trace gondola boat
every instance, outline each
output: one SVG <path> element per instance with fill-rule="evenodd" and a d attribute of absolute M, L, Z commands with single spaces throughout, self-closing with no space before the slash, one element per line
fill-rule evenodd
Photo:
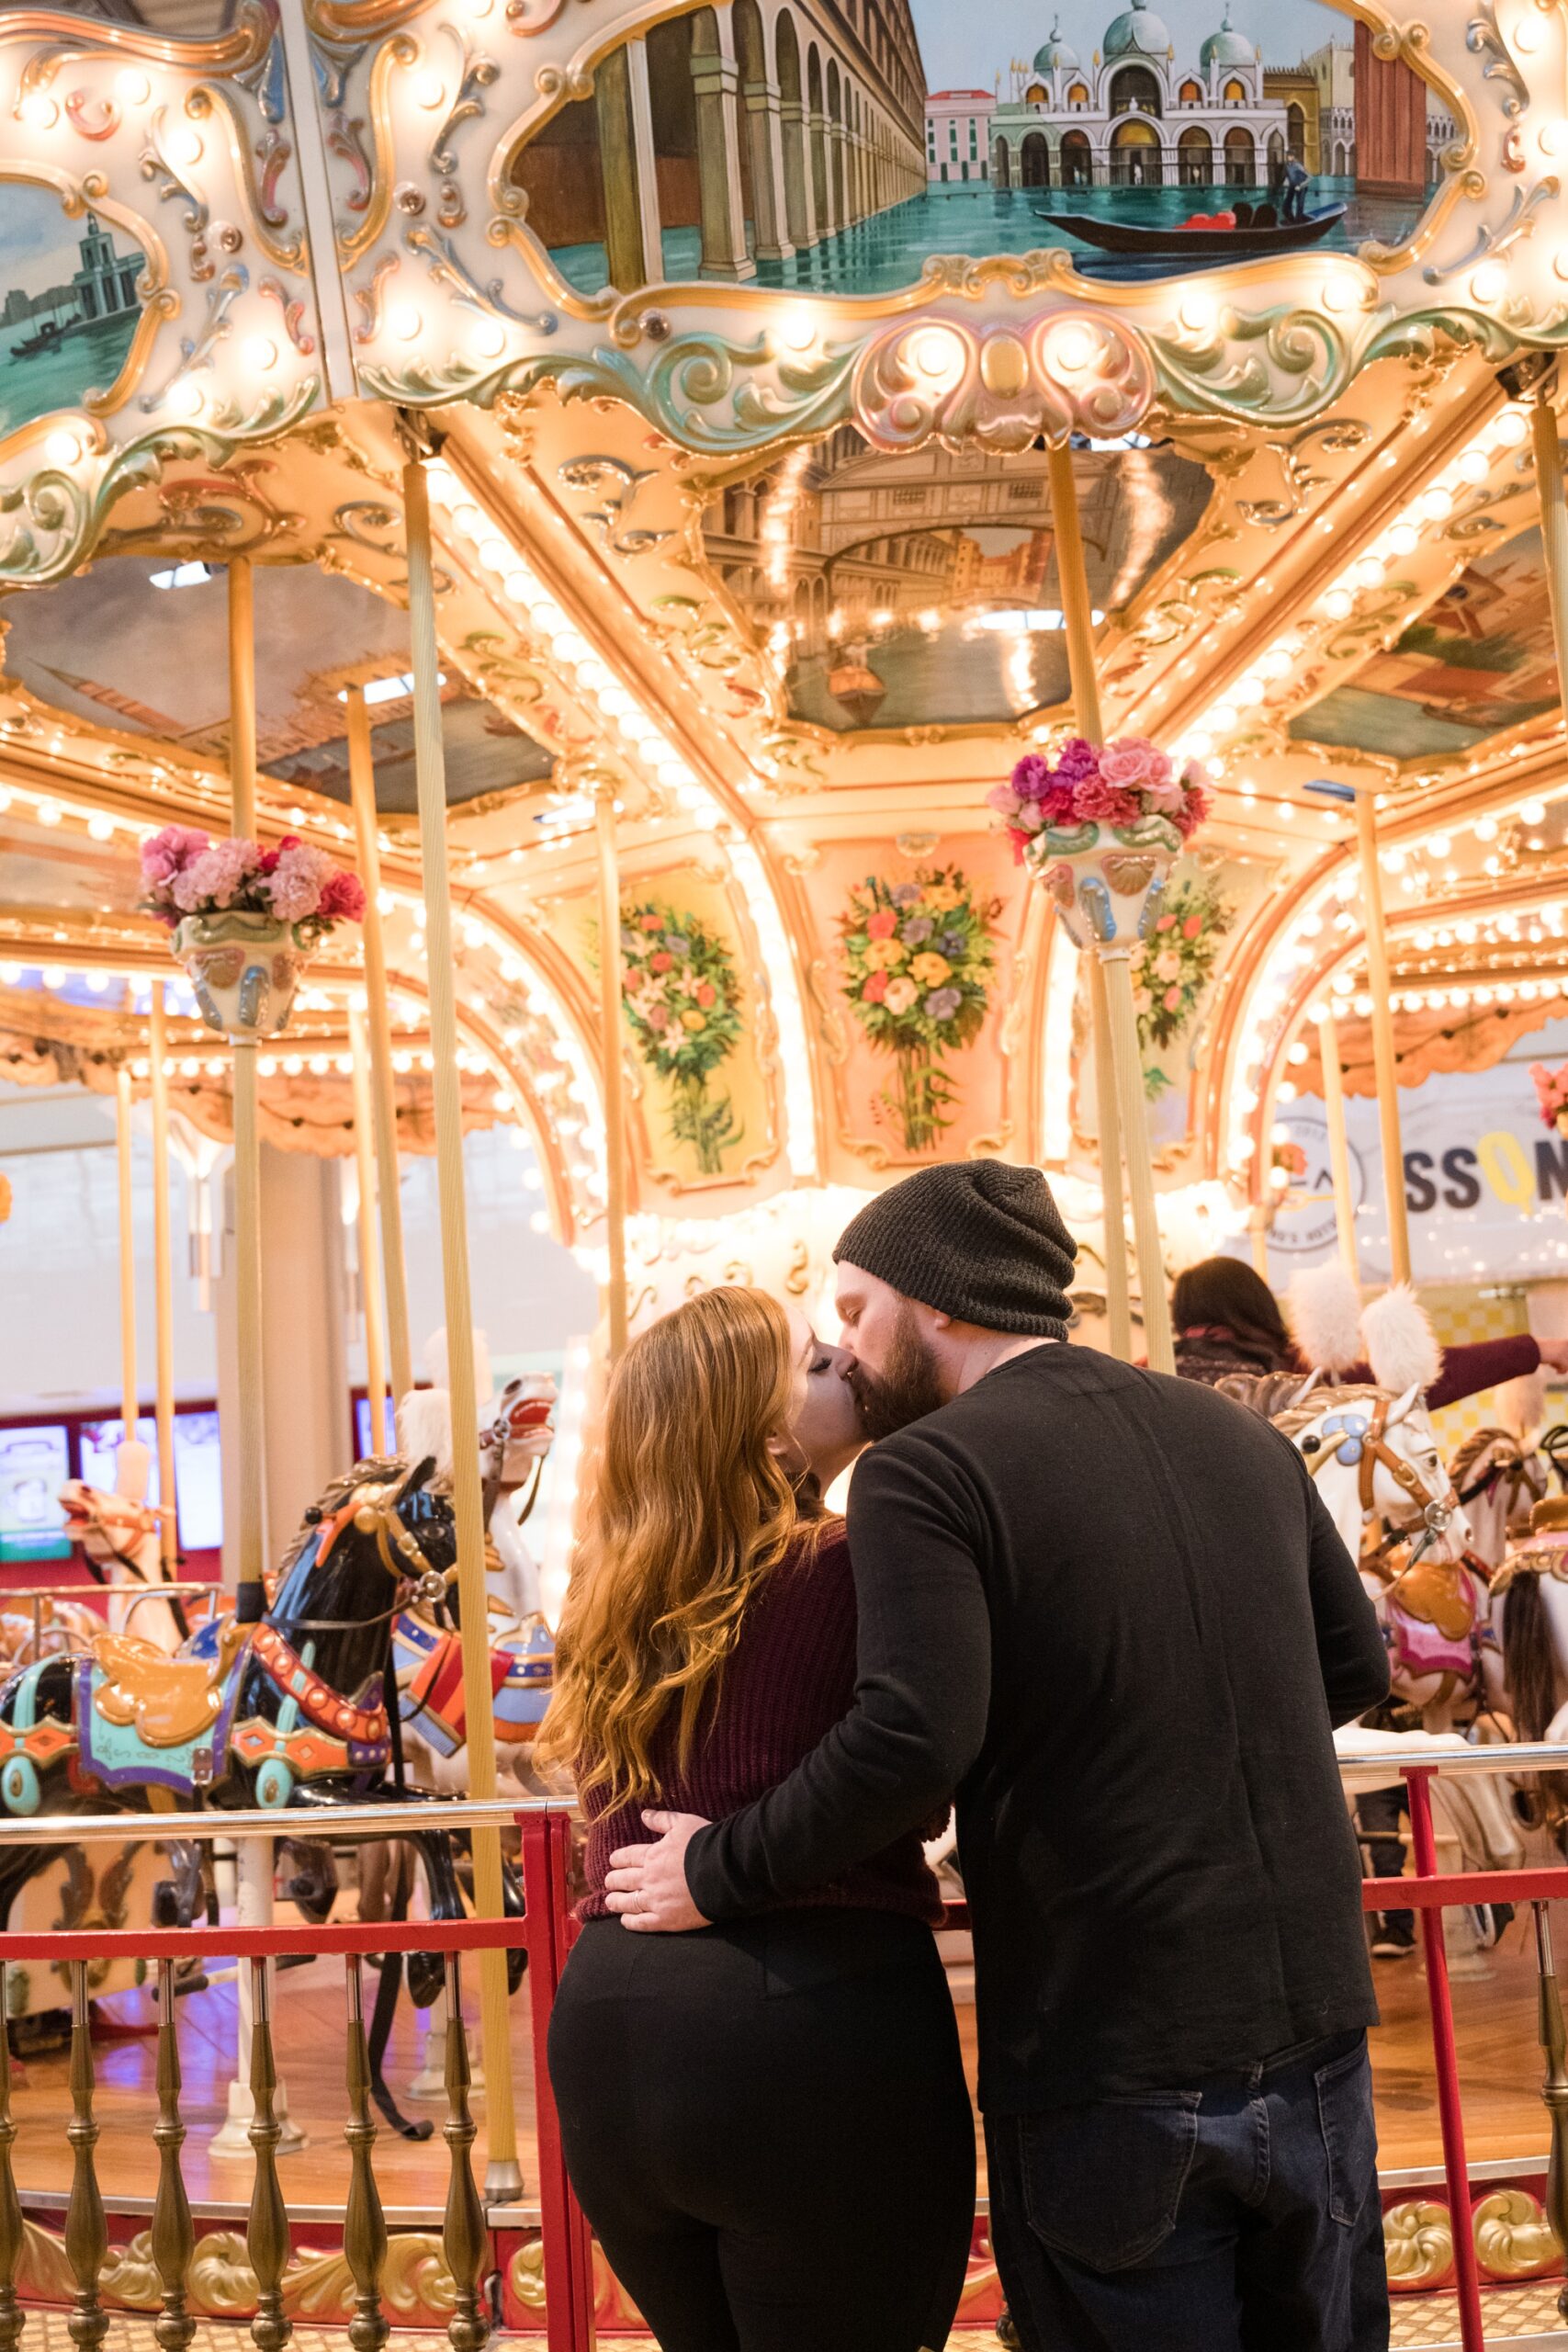
<path fill-rule="evenodd" d="M 1163 229 L 1032 207 L 1035 216 L 1056 229 L 1110 254 L 1127 256 L 1230 260 L 1298 250 L 1315 244 L 1343 218 L 1347 207 L 1340 203 L 1297 220 L 1279 221 L 1262 226 L 1238 224 L 1229 228 L 1182 223 Z"/>

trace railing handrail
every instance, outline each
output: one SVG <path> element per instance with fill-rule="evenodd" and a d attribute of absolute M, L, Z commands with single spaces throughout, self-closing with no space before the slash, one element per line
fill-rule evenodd
<path fill-rule="evenodd" d="M 60 1845 L 112 1841 L 166 1841 L 172 1838 L 293 1838 L 326 1840 L 375 1838 L 432 1829 L 514 1826 L 529 1815 L 575 1815 L 576 1800 L 567 1797 L 481 1800 L 434 1796 L 424 1801 L 321 1807 L 82 1815 L 63 1814 L 0 1818 L 0 1845 Z"/>
<path fill-rule="evenodd" d="M 1568 1743 L 1539 1741 L 1412 1750 L 1398 1745 L 1336 1756 L 1341 1776 L 1387 1769 L 1392 1780 L 1415 1771 L 1453 1774 L 1521 1773 L 1540 1770 L 1568 1770 Z"/>
<path fill-rule="evenodd" d="M 130 1599 L 195 1595 L 222 1595 L 225 1589 L 214 1580 L 200 1580 L 148 1584 L 100 1584 L 94 1579 L 69 1584 L 18 1588 L 0 1587 L 0 1610 L 9 1602 L 44 1599 L 88 1600 L 101 1594 L 106 1601 Z"/>

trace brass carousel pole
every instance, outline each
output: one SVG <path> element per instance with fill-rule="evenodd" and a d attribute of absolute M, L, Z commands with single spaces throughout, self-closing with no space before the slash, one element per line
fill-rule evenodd
<path fill-rule="evenodd" d="M 1331 1006 L 1325 1002 L 1316 1015 L 1325 1104 L 1339 1253 L 1353 1280 L 1359 1283 L 1359 1274 L 1342 1069 L 1337 1027 Z"/>
<path fill-rule="evenodd" d="M 164 986 L 155 979 L 151 989 L 149 1044 L 152 1113 L 154 1229 L 155 1402 L 161 1548 L 166 1576 L 175 1577 L 178 1547 L 174 1442 L 174 1397 L 172 1249 L 169 1192 L 170 1175 L 169 1119 Z"/>
<path fill-rule="evenodd" d="M 418 808 L 425 909 L 439 1203 L 453 1445 L 453 1498 L 457 1529 L 458 1592 L 464 1624 L 479 1630 L 488 1623 L 484 1521 L 478 1444 L 478 1418 L 462 1154 L 462 1114 L 446 834 L 446 806 L 426 456 L 434 452 L 429 426 L 404 411 L 400 418 L 405 458 L 402 481 L 408 565 Z M 505 1953 L 493 1950 L 479 1954 L 481 2041 L 489 2098 L 486 2197 L 503 2200 L 522 2194 L 513 2097 Z M 496 1795 L 496 1758 L 489 1651 L 482 1639 L 461 1645 L 471 1794 L 480 1800 Z M 492 1828 L 476 1828 L 471 1838 L 478 1916 L 497 1920 L 504 1915 L 499 1834 Z"/>
<path fill-rule="evenodd" d="M 347 1017 L 353 1066 L 354 1133 L 357 1194 L 356 1229 L 362 1308 L 365 1330 L 371 1451 L 380 1458 L 389 1453 L 379 1255 L 377 1245 L 378 1206 L 375 1162 L 371 1133 L 371 1079 L 364 1013 L 357 1002 L 348 1003 Z"/>
<path fill-rule="evenodd" d="M 607 1285 L 609 1359 L 613 1364 L 625 1351 L 627 1334 L 627 1299 L 626 1258 L 626 1170 L 622 1027 L 623 967 L 619 876 L 615 832 L 614 785 L 602 780 L 594 791 L 598 858 L 601 1003 L 604 1063 L 606 1159 L 606 1218 L 609 1266 Z"/>
<path fill-rule="evenodd" d="M 1125 1164 L 1142 1297 L 1147 1362 L 1153 1370 L 1173 1374 L 1175 1360 L 1142 1088 L 1142 1068 L 1126 953 L 1101 956 L 1096 949 L 1089 957 L 1102 1182 L 1105 1203 L 1106 1260 L 1112 1352 L 1128 1361 L 1132 1353 L 1117 1130 Z M 1048 471 L 1073 699 L 1079 729 L 1091 742 L 1104 740 L 1093 652 L 1092 616 L 1070 447 L 1048 447 Z M 1105 1115 L 1108 1103 L 1115 1107 L 1109 1127 Z"/>
<path fill-rule="evenodd" d="M 117 1491 L 135 1500 L 145 1499 L 148 1487 L 149 1456 L 139 1437 L 139 1386 L 137 1356 L 135 1235 L 134 1230 L 131 1095 L 130 1071 L 123 1063 L 116 1071 L 116 1125 L 118 1176 L 122 1410 L 122 1437 L 117 1458 Z"/>
<path fill-rule="evenodd" d="M 379 856 L 371 728 L 362 686 L 348 688 L 346 726 L 349 770 L 359 871 L 367 901 L 362 933 L 382 1275 L 385 1286 L 387 1340 L 394 1404 L 412 1388 L 413 1379 L 397 1143 L 396 1102 L 386 963 L 379 895 Z"/>
<path fill-rule="evenodd" d="M 1411 1261 L 1398 1092 L 1398 1068 L 1393 1027 L 1390 976 L 1377 842 L 1375 794 L 1357 788 L 1356 808 L 1369 984 L 1371 1005 L 1371 1019 L 1388 1220 L 1392 1282 L 1400 1283 L 1411 1281 Z"/>
<path fill-rule="evenodd" d="M 1531 405 L 1532 439 L 1550 609 L 1560 682 L 1568 681 L 1568 504 L 1565 501 L 1558 418 L 1545 386 L 1540 387 Z"/>

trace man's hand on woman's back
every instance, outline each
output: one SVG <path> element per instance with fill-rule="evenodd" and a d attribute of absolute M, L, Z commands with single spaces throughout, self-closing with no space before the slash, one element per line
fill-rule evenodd
<path fill-rule="evenodd" d="M 692 1901 L 685 1876 L 685 1854 L 693 1836 L 709 1825 L 701 1815 L 649 1809 L 641 1815 L 646 1826 L 657 1834 L 655 1841 L 615 1849 L 605 1882 L 607 1906 L 627 1928 L 641 1932 L 674 1932 L 694 1930 L 710 1924 Z"/>

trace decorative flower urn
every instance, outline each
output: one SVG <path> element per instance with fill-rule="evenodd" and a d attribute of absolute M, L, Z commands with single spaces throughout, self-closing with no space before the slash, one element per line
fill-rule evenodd
<path fill-rule="evenodd" d="M 279 1034 L 287 1025 L 298 983 L 308 961 L 291 924 L 266 913 L 230 910 L 186 916 L 174 932 L 171 949 L 186 973 L 206 1025 L 237 1042 L 260 1040 Z"/>
<path fill-rule="evenodd" d="M 1045 889 L 1075 944 L 1124 954 L 1149 931 L 1156 916 L 1171 866 L 1183 847 L 1180 834 L 1167 818 L 1148 814 L 1131 825 L 1115 826 L 1088 821 L 1066 827 L 1048 827 L 1032 837 L 1023 852 L 1023 863 Z"/>

